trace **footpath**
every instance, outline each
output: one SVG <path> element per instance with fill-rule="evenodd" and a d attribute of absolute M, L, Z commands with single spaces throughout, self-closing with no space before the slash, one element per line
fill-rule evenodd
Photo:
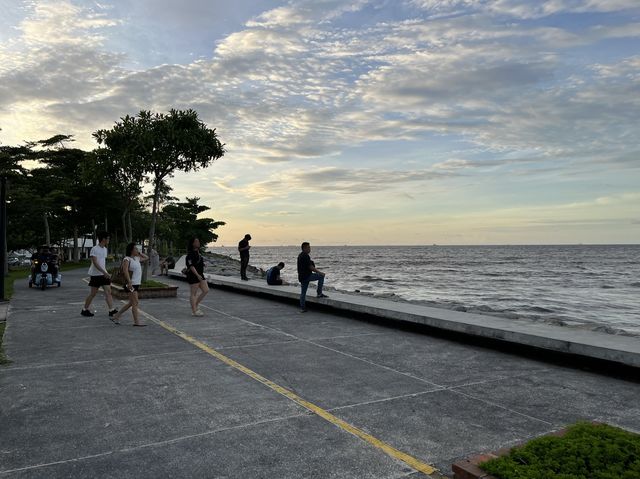
<path fill-rule="evenodd" d="M 296 306 L 213 288 L 203 304 L 204 318 L 190 316 L 185 282 L 167 280 L 179 286 L 178 298 L 141 300 L 147 328 L 133 328 L 128 315 L 119 327 L 109 321 L 103 296 L 96 297 L 94 319 L 78 315 L 87 290 L 83 271 L 65 273 L 63 286 L 42 292 L 17 283 L 8 314 L 4 348 L 12 364 L 0 368 L 0 477 L 213 478 L 419 478 L 451 475 L 451 464 L 457 459 L 515 444 L 558 429 L 577 420 L 598 420 L 640 433 L 640 383 L 564 367 L 375 322 L 314 310 L 300 315 Z"/>

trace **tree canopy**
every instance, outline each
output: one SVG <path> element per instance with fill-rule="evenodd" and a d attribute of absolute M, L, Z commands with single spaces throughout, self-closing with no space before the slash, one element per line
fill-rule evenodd
<path fill-rule="evenodd" d="M 209 211 L 210 207 L 198 203 L 200 198 L 187 198 L 182 202 L 171 196 L 170 179 L 176 171 L 196 172 L 224 155 L 224 146 L 218 139 L 214 129 L 208 128 L 193 110 L 172 110 L 167 114 L 142 111 L 135 117 L 125 116 L 110 129 L 96 131 L 93 135 L 99 145 L 94 151 L 86 151 L 68 147 L 74 138 L 69 135 L 59 135 L 18 146 L 0 146 L 0 175 L 9 178 L 8 199 L 8 249 L 30 248 L 45 243 L 60 244 L 63 240 L 91 235 L 98 229 L 108 229 L 112 234 L 112 242 L 156 243 L 163 253 L 180 253 L 189 237 L 196 234 L 204 244 L 216 241 L 217 235 L 212 231 L 225 224 L 210 218 L 198 218 L 199 214 Z M 144 195 L 145 183 L 151 187 L 150 206 Z M 24 166 L 28 159 L 36 163 L 29 162 L 31 169 Z"/>
<path fill-rule="evenodd" d="M 99 130 L 94 133 L 97 142 L 107 148 L 116 160 L 125 170 L 142 174 L 152 186 L 152 204 L 150 229 L 148 237 L 151 245 L 155 243 L 155 232 L 160 195 L 166 187 L 166 182 L 177 171 L 194 172 L 206 166 L 224 155 L 224 147 L 217 137 L 215 129 L 210 129 L 200 120 L 194 110 L 172 110 L 167 114 L 142 111 L 136 116 L 125 116 L 109 130 Z"/>

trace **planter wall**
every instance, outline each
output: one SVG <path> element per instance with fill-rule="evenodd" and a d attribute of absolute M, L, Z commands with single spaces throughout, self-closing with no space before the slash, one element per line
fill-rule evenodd
<path fill-rule="evenodd" d="M 157 287 L 143 288 L 139 289 L 138 294 L 139 299 L 162 298 L 173 298 L 177 297 L 177 286 L 169 286 L 165 287 Z M 128 293 L 124 292 L 121 286 L 113 285 L 112 292 L 113 297 L 117 299 L 128 299 Z"/>

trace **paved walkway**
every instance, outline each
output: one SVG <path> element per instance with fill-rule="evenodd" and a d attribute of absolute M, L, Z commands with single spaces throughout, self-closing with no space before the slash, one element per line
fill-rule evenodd
<path fill-rule="evenodd" d="M 581 419 L 599 420 L 640 432 L 640 384 L 553 365 L 413 332 L 320 312 L 299 314 L 295 306 L 213 289 L 204 304 L 205 318 L 190 317 L 185 284 L 180 282 L 179 298 L 142 301 L 148 328 L 131 328 L 129 316 L 120 327 L 108 321 L 104 299 L 96 297 L 96 318 L 84 318 L 78 314 L 87 289 L 82 272 L 68 272 L 62 288 L 37 291 L 17 283 L 8 318 L 4 347 L 13 364 L 0 370 L 0 477 L 87 477 L 140 478 L 181 477 L 276 478 L 426 478 L 430 464 L 449 475 L 451 462 L 467 455 L 511 445 Z"/>

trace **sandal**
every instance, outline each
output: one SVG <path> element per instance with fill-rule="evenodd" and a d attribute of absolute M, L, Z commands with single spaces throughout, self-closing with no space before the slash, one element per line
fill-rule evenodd
<path fill-rule="evenodd" d="M 110 316 L 109 319 L 116 325 L 120 325 L 119 318 L 117 318 Z"/>

